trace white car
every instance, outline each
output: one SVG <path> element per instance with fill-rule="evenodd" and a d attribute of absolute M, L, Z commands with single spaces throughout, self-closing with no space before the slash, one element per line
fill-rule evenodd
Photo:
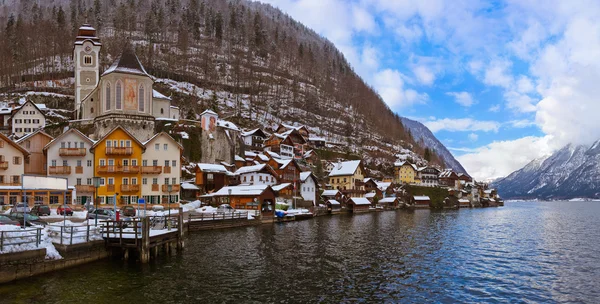
<path fill-rule="evenodd" d="M 217 207 L 217 213 L 234 213 L 235 211 L 235 209 L 228 204 L 221 204 L 221 205 Z"/>
<path fill-rule="evenodd" d="M 12 208 L 12 212 L 19 213 L 29 213 L 30 211 L 30 209 L 26 203 L 21 203 L 23 202 L 15 204 L 16 205 Z"/>

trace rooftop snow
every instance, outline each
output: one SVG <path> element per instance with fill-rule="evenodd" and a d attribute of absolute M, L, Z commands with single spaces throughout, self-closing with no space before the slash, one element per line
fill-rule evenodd
<path fill-rule="evenodd" d="M 280 184 L 272 186 L 272 189 L 277 192 L 282 190 L 292 185 L 291 183 L 284 183 Z"/>
<path fill-rule="evenodd" d="M 324 190 L 322 194 L 320 195 L 323 196 L 329 196 L 331 197 L 336 196 L 339 192 L 339 190 Z"/>
<path fill-rule="evenodd" d="M 304 171 L 306 172 L 300 172 L 300 180 L 303 182 L 313 173 L 309 171 Z"/>
<path fill-rule="evenodd" d="M 258 172 L 264 169 L 267 165 L 265 164 L 259 164 L 257 165 L 240 167 L 235 173 L 237 175 L 251 173 Z"/>
<path fill-rule="evenodd" d="M 155 90 L 153 90 L 153 98 L 166 99 L 171 100 L 171 98 L 166 96 Z"/>
<path fill-rule="evenodd" d="M 431 199 L 427 196 L 414 196 L 414 199 L 417 201 L 424 201 L 429 200 Z"/>
<path fill-rule="evenodd" d="M 361 162 L 360 160 L 355 160 L 353 161 L 347 161 L 334 164 L 334 168 L 332 170 L 329 175 L 330 177 L 335 176 L 343 176 L 354 175 L 354 174 L 359 167 L 359 166 Z"/>
<path fill-rule="evenodd" d="M 365 198 L 351 198 L 351 201 L 356 205 L 371 205 L 371 202 Z"/>
<path fill-rule="evenodd" d="M 206 172 L 226 173 L 230 173 L 229 172 L 225 167 L 225 166 L 217 164 L 199 163 L 197 164 L 196 164 L 200 169 L 201 171 Z"/>
<path fill-rule="evenodd" d="M 189 183 L 181 183 L 181 188 L 185 190 L 200 190 L 196 185 Z"/>
<path fill-rule="evenodd" d="M 270 186 L 266 185 L 249 185 L 247 186 L 230 186 L 221 188 L 220 190 L 212 194 L 212 196 L 226 196 L 230 195 L 229 190 L 231 190 L 231 196 L 259 196 Z"/>
<path fill-rule="evenodd" d="M 393 202 L 398 198 L 394 197 L 385 197 L 387 198 L 383 198 L 378 201 L 380 203 L 391 203 Z"/>
<path fill-rule="evenodd" d="M 327 202 L 331 204 L 332 205 L 340 205 L 340 204 L 338 201 L 334 200 L 328 200 Z"/>

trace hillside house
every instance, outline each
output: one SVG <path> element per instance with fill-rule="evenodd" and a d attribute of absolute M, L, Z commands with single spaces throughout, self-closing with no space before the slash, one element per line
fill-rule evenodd
<path fill-rule="evenodd" d="M 368 199 L 360 197 L 352 197 L 354 198 L 350 198 L 347 204 L 348 210 L 353 213 L 355 213 L 368 212 L 371 206 L 371 202 Z"/>
<path fill-rule="evenodd" d="M 428 166 L 424 167 L 422 167 L 417 170 L 417 173 L 420 181 L 419 185 L 421 186 L 430 187 L 437 187 L 439 184 L 439 180 L 440 170 L 434 167 Z"/>
<path fill-rule="evenodd" d="M 277 173 L 270 165 L 266 164 L 259 164 L 257 165 L 249 166 L 245 166 L 238 169 L 236 171 L 234 174 L 241 185 L 268 185 L 272 186 L 278 183 Z"/>
<path fill-rule="evenodd" d="M 254 210 L 259 211 L 263 219 L 268 219 L 273 217 L 275 208 L 275 199 L 276 195 L 272 188 L 268 185 L 241 185 L 237 186 L 227 186 L 214 193 L 203 196 L 204 198 L 212 200 L 212 205 L 229 204 L 235 209 L 250 210 Z"/>
<path fill-rule="evenodd" d="M 267 138 L 267 135 L 262 129 L 258 128 L 253 130 L 248 131 L 244 131 L 240 134 L 244 143 L 246 149 L 255 150 L 262 150 L 264 147 L 264 142 Z"/>
<path fill-rule="evenodd" d="M 417 166 L 407 161 L 403 161 L 401 162 L 396 162 L 394 165 L 395 183 L 400 183 L 413 184 L 418 180 L 417 171 Z"/>
<path fill-rule="evenodd" d="M 292 129 L 282 133 L 275 133 L 270 136 L 265 142 L 265 150 L 274 152 L 279 154 L 281 158 L 288 158 L 286 159 L 296 158 L 300 159 L 303 158 L 306 148 L 307 141 L 301 134 L 298 130 Z"/>
<path fill-rule="evenodd" d="M 40 107 L 45 108 L 45 105 L 37 105 L 30 101 L 26 101 L 23 105 L 13 110 L 11 115 L 10 122 L 12 134 L 19 138 L 20 138 L 31 133 L 44 128 L 46 124 L 46 117 L 40 109 Z"/>
<path fill-rule="evenodd" d="M 222 165 L 201 163 L 197 163 L 195 167 L 195 183 L 199 188 L 201 193 L 209 193 L 220 190 L 222 188 L 229 185 L 230 181 L 230 176 L 233 174 Z"/>
<path fill-rule="evenodd" d="M 364 180 L 364 173 L 365 171 L 361 160 L 354 160 L 337 163 L 329 174 L 329 183 L 333 188 L 341 191 L 345 196 L 354 197 L 363 197 L 365 193 Z"/>
<path fill-rule="evenodd" d="M 446 187 L 454 188 L 458 188 L 460 187 L 459 182 L 459 178 L 456 172 L 455 172 L 451 169 L 446 169 L 439 174 L 439 186 Z"/>
<path fill-rule="evenodd" d="M 313 203 L 313 206 L 316 206 L 318 204 L 317 197 L 317 192 L 319 191 L 318 187 L 318 181 L 315 175 L 312 172 L 309 171 L 305 172 L 300 172 L 300 190 L 301 195 L 304 199 Z"/>
<path fill-rule="evenodd" d="M 25 160 L 25 174 L 42 175 L 46 175 L 47 162 L 47 158 L 44 152 L 44 147 L 54 139 L 54 138 L 41 130 L 37 130 L 17 140 L 15 142 L 30 153 L 29 158 Z"/>

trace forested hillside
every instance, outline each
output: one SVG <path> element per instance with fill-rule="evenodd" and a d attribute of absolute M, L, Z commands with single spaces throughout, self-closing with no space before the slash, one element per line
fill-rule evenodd
<path fill-rule="evenodd" d="M 86 22 L 97 28 L 102 42 L 101 63 L 105 70 L 119 54 L 127 41 L 135 45 L 138 56 L 150 74 L 157 77 L 155 89 L 172 96 L 174 103 L 182 108 L 182 116 L 193 119 L 206 108 L 213 108 L 225 117 L 247 127 L 260 126 L 270 128 L 281 122 L 307 124 L 316 136 L 323 136 L 349 152 L 363 154 L 368 162 L 384 171 L 390 171 L 381 164 L 390 164 L 403 149 L 413 150 L 415 160 L 425 156 L 425 144 L 416 142 L 403 126 L 400 117 L 391 111 L 376 92 L 360 78 L 333 44 L 270 5 L 240 0 L 49 0 L 45 1 L 23 0 L 0 0 L 0 22 L 3 26 L 0 32 L 0 94 L 30 91 L 47 91 L 72 95 L 72 47 L 77 28 Z M 433 149 L 426 158 L 435 163 L 441 163 Z"/>

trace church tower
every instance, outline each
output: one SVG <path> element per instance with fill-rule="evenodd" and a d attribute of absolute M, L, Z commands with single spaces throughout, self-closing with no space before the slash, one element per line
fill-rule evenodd
<path fill-rule="evenodd" d="M 74 51 L 73 58 L 75 74 L 75 107 L 76 119 L 81 119 L 81 101 L 91 92 L 95 89 L 98 84 L 100 75 L 99 74 L 100 67 L 99 58 L 99 53 L 102 45 L 96 34 L 96 29 L 88 24 L 85 24 L 79 28 L 74 45 Z"/>

